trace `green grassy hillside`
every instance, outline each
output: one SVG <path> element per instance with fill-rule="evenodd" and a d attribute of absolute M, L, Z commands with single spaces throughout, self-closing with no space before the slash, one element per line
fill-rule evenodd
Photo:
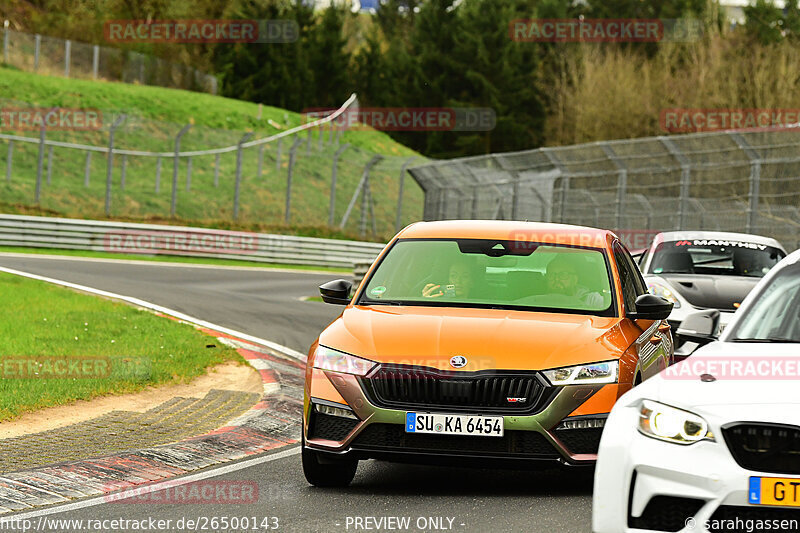
<path fill-rule="evenodd" d="M 48 131 L 47 139 L 93 145 L 108 145 L 108 127 L 121 112 L 129 116 L 114 136 L 116 148 L 149 151 L 173 151 L 175 134 L 188 122 L 194 125 L 182 140 L 182 150 L 199 150 L 235 144 L 246 130 L 254 132 L 254 139 L 266 137 L 300 124 L 303 116 L 280 109 L 201 93 L 101 81 L 86 81 L 36 75 L 0 67 L 0 105 L 3 109 L 33 107 L 90 108 L 102 111 L 103 127 L 100 131 Z M 258 178 L 259 148 L 244 150 L 239 224 L 231 226 L 236 162 L 236 152 L 221 155 L 218 186 L 214 185 L 215 156 L 193 157 L 191 183 L 186 182 L 188 160 L 180 158 L 176 217 L 169 220 L 173 158 L 161 159 L 160 187 L 156 193 L 157 158 L 140 156 L 114 157 L 112 217 L 130 220 L 153 220 L 202 225 L 282 230 L 290 146 L 295 139 L 286 139 L 282 142 L 280 157 L 277 143 L 267 145 L 263 151 L 262 172 Z M 103 218 L 106 174 L 105 153 L 91 155 L 89 185 L 85 187 L 86 152 L 60 147 L 53 148 L 50 184 L 46 184 L 50 154 L 45 152 L 43 188 L 39 205 L 33 207 L 38 145 L 14 141 L 11 180 L 5 181 L 9 141 L 0 140 L 0 190 L 3 194 L 1 209 L 6 212 L 35 211 L 72 217 Z M 365 163 L 376 153 L 387 158 L 375 167 L 371 182 L 379 237 L 388 237 L 394 230 L 399 174 L 402 163 L 415 153 L 378 131 L 347 131 L 341 136 L 341 144 L 351 144 L 340 158 L 336 194 L 336 224 L 340 220 L 360 178 Z M 321 139 L 315 131 L 309 148 L 306 134 L 302 135 L 292 181 L 292 218 L 286 231 L 318 233 L 327 222 L 333 153 L 338 149 L 327 131 Z M 421 218 L 422 193 L 408 176 L 404 196 L 403 223 Z M 3 123 L 0 132 L 37 138 L 38 131 L 13 130 Z M 356 234 L 359 202 L 343 234 Z M 122 184 L 123 165 L 126 179 Z"/>

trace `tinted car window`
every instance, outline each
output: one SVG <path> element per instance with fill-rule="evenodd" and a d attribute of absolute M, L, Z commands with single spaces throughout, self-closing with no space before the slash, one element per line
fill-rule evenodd
<path fill-rule="evenodd" d="M 754 243 L 739 241 L 727 241 L 694 239 L 660 243 L 654 251 L 650 271 L 655 274 L 705 274 L 762 277 L 786 255 L 779 249 Z"/>
<path fill-rule="evenodd" d="M 614 255 L 620 274 L 620 280 L 623 291 L 623 297 L 626 309 L 630 311 L 635 311 L 635 301 L 638 296 L 647 292 L 646 286 L 639 270 L 632 258 L 625 248 L 617 241 L 613 246 Z"/>
<path fill-rule="evenodd" d="M 615 311 L 607 259 L 604 250 L 516 241 L 490 241 L 474 239 L 451 240 L 443 239 L 409 239 L 398 241 L 388 252 L 368 282 L 359 303 L 400 303 L 418 305 L 472 306 L 545 309 L 613 316 Z"/>
<path fill-rule="evenodd" d="M 738 341 L 751 341 L 800 342 L 800 265 L 793 265 L 783 269 L 761 290 L 752 306 L 747 310 L 735 329 L 731 331 L 729 340 Z"/>

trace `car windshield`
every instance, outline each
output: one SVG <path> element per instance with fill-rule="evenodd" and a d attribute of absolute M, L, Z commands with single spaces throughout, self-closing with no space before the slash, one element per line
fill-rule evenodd
<path fill-rule="evenodd" d="M 742 276 L 761 278 L 786 255 L 780 249 L 760 244 L 740 241 L 696 240 L 682 240 L 660 243 L 656 248 L 649 271 L 654 274 L 704 274 Z"/>
<path fill-rule="evenodd" d="M 392 304 L 523 309 L 534 309 L 613 316 L 615 311 L 606 255 L 602 250 L 528 242 L 467 239 L 408 240 L 397 241 L 386 255 L 370 279 L 359 300 L 359 304 Z"/>
<path fill-rule="evenodd" d="M 738 324 L 730 331 L 727 341 L 755 341 L 800 342 L 800 264 L 795 264 L 781 270 L 756 296 L 753 305 L 746 309 Z"/>

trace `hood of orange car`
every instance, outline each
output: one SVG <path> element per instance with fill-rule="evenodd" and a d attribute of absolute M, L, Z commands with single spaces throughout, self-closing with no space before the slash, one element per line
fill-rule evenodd
<path fill-rule="evenodd" d="M 583 315 L 465 308 L 379 306 L 351 306 L 321 334 L 319 341 L 322 345 L 378 362 L 422 366 L 453 370 L 449 360 L 456 355 L 466 356 L 468 362 L 463 371 L 494 369 L 539 370 L 619 358 L 632 342 L 620 329 L 620 318 L 605 318 Z"/>

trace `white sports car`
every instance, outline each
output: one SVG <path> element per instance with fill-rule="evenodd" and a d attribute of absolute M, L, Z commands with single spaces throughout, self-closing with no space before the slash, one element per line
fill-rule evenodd
<path fill-rule="evenodd" d="M 593 532 L 612 533 L 639 531 L 689 532 L 718 531 L 800 531 L 800 250 L 781 261 L 752 291 L 718 341 L 705 345 L 684 361 L 672 366 L 620 397 L 609 416 L 600 443 L 593 496 Z M 707 343 L 717 330 L 718 310 L 709 310 L 685 317 L 680 333 L 702 343 Z"/>

